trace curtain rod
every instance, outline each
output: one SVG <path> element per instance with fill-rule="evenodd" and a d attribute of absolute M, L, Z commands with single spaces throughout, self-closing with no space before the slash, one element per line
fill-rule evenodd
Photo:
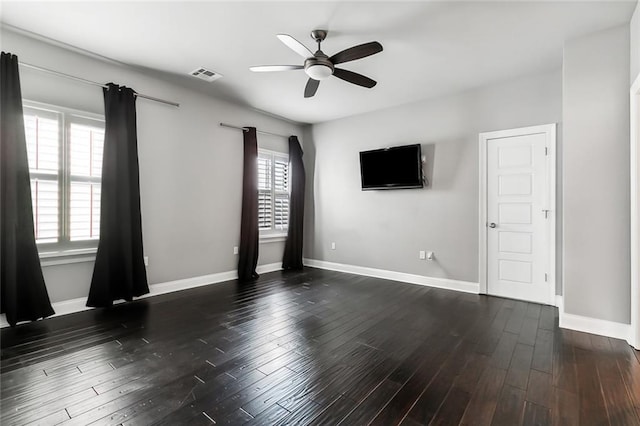
<path fill-rule="evenodd" d="M 19 62 L 19 65 L 47 73 L 77 81 L 79 82 L 104 88 L 108 88 L 109 87 L 103 84 L 57 71 L 26 63 L 22 62 Z M 135 96 L 177 107 L 181 104 L 170 101 L 165 100 L 151 96 L 139 93 L 134 92 Z"/>
<path fill-rule="evenodd" d="M 224 123 L 220 122 L 222 123 L 219 123 L 221 127 L 233 128 L 236 129 L 244 131 L 242 132 L 248 131 L 248 127 L 244 127 L 236 126 Z M 257 133 L 274 136 L 280 137 L 288 139 L 290 137 L 283 135 L 265 131 L 256 130 Z"/>

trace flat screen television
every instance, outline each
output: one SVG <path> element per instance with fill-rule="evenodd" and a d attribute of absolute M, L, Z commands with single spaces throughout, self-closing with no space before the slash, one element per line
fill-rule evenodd
<path fill-rule="evenodd" d="M 423 177 L 421 157 L 421 148 L 420 144 L 414 144 L 360 152 L 361 182 L 363 190 L 388 189 L 423 188 Z"/>

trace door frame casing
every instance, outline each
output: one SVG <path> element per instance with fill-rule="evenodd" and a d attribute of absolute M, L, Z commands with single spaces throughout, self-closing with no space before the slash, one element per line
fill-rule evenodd
<path fill-rule="evenodd" d="M 629 343 L 637 349 L 640 349 L 640 227 L 640 139 L 640 73 L 632 85 L 630 91 L 630 207 L 630 230 L 631 290 L 631 329 L 629 339 Z"/>
<path fill-rule="evenodd" d="M 487 275 L 488 271 L 487 258 L 487 227 L 488 223 L 487 212 L 487 145 L 489 140 L 542 133 L 546 135 L 546 146 L 547 150 L 546 161 L 546 186 L 547 191 L 545 203 L 545 208 L 548 212 L 546 239 L 547 253 L 545 257 L 546 261 L 546 270 L 549 288 L 549 292 L 547 304 L 556 306 L 556 123 L 495 131 L 479 133 L 479 220 L 478 224 L 479 236 L 479 293 L 488 295 Z"/>

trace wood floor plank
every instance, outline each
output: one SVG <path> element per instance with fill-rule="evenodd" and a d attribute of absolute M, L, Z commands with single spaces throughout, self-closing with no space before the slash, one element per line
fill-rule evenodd
<path fill-rule="evenodd" d="M 518 341 L 518 336 L 509 332 L 503 332 L 494 352 L 491 357 L 490 361 L 490 365 L 505 370 L 507 370 L 510 366 L 514 351 Z"/>
<path fill-rule="evenodd" d="M 557 309 L 553 308 L 549 306 L 541 306 L 541 312 L 539 322 L 539 329 L 554 330 L 557 328 Z"/>
<path fill-rule="evenodd" d="M 617 339 L 610 339 L 614 357 L 618 366 L 622 378 L 625 383 L 627 391 L 636 410 L 637 415 L 640 417 L 640 351 L 637 351 L 630 347 L 627 342 Z"/>
<path fill-rule="evenodd" d="M 514 352 L 505 381 L 506 384 L 525 390 L 527 389 L 533 354 L 534 347 L 524 344 L 518 343 L 515 348 Z"/>
<path fill-rule="evenodd" d="M 223 399 L 214 406 L 204 410 L 209 416 L 218 422 L 237 410 L 247 401 L 251 401 L 273 389 L 277 389 L 282 383 L 289 383 L 297 378 L 295 373 L 285 367 L 275 372 L 268 376 L 266 376 L 249 386 L 245 387 L 233 395 Z M 210 404 L 203 404 L 203 408 Z"/>
<path fill-rule="evenodd" d="M 522 425 L 525 426 L 540 426 L 549 425 L 551 421 L 550 409 L 545 407 L 540 406 L 529 401 L 526 401 L 525 406 Z"/>
<path fill-rule="evenodd" d="M 242 378 L 234 379 L 225 374 L 220 375 L 210 382 L 200 385 L 201 390 L 196 390 L 194 400 L 185 400 L 181 407 L 175 410 L 166 416 L 161 420 L 162 424 L 172 425 L 173 424 L 188 424 L 195 419 L 199 419 L 204 413 L 206 418 L 212 418 L 205 412 L 220 405 L 219 411 L 223 411 L 225 414 L 238 408 L 242 401 L 236 403 L 234 406 L 232 402 L 225 402 L 230 398 L 237 394 L 244 389 L 257 383 L 266 376 L 262 373 L 254 370 L 244 375 Z"/>
<path fill-rule="evenodd" d="M 527 310 L 525 316 L 527 318 L 533 319 L 535 320 L 540 318 L 542 305 L 541 305 L 534 303 L 528 303 L 527 306 Z"/>
<path fill-rule="evenodd" d="M 548 373 L 552 373 L 553 359 L 553 334 L 550 330 L 540 329 L 539 327 L 535 341 L 531 368 Z"/>
<path fill-rule="evenodd" d="M 608 417 L 597 372 L 597 367 L 594 356 L 590 351 L 578 347 L 573 349 L 575 354 L 578 385 L 579 409 L 581 422 L 595 424 L 609 424 Z"/>
<path fill-rule="evenodd" d="M 504 331 L 512 333 L 517 335 L 521 334 L 522 327 L 524 323 L 525 315 L 527 311 L 527 303 L 518 301 L 515 306 L 505 326 Z"/>
<path fill-rule="evenodd" d="M 345 385 L 340 386 L 342 390 L 342 395 L 349 397 L 351 400 L 359 402 L 368 396 L 382 381 L 386 380 L 394 369 L 398 366 L 399 362 L 389 358 L 383 358 L 381 362 L 377 364 L 367 373 L 361 371 L 358 377 L 355 378 Z"/>
<path fill-rule="evenodd" d="M 554 333 L 552 369 L 553 381 L 553 386 L 561 388 L 575 394 L 579 393 L 578 391 L 577 363 L 576 363 L 574 347 L 565 340 L 564 336 L 559 330 Z"/>
<path fill-rule="evenodd" d="M 298 381 L 294 386 L 290 386 L 286 389 L 276 395 L 275 400 L 279 405 L 293 412 L 297 406 L 304 403 L 308 400 L 312 400 L 319 405 L 324 405 L 329 401 L 331 401 L 339 395 L 339 391 L 330 389 L 331 386 L 342 381 L 345 376 L 351 374 L 351 369 L 346 363 L 338 361 L 324 369 L 322 375 L 301 376 L 302 380 Z M 345 356 L 337 355 L 337 359 L 344 359 L 344 357 L 354 357 L 364 361 L 370 350 L 359 345 L 355 345 L 355 347 L 349 352 L 345 350 Z"/>
<path fill-rule="evenodd" d="M 322 413 L 323 409 L 316 403 L 310 400 L 307 400 L 295 409 L 297 410 L 273 423 L 274 426 L 297 425 L 307 425 Z"/>
<path fill-rule="evenodd" d="M 450 425 L 458 425 L 464 413 L 471 398 L 471 395 L 454 384 L 447 395 L 429 425 L 439 426 Z"/>
<path fill-rule="evenodd" d="M 62 411 L 68 406 L 73 404 L 77 401 L 81 401 L 96 395 L 93 389 L 89 388 L 81 391 L 66 395 L 60 398 L 49 398 L 44 404 L 37 404 L 34 398 L 30 399 L 35 403 L 11 409 L 7 407 L 3 406 L 2 415 L 2 423 L 30 423 L 46 417 L 51 413 Z"/>
<path fill-rule="evenodd" d="M 24 425 L 56 425 L 65 421 L 70 418 L 68 413 L 64 409 L 62 410 L 55 411 L 47 415 L 32 422 L 22 423 Z"/>
<path fill-rule="evenodd" d="M 621 375 L 615 358 L 607 355 L 611 353 L 608 339 L 603 338 L 605 343 L 602 347 L 610 349 L 605 356 L 597 356 L 596 361 L 598 377 L 601 385 L 602 393 L 607 411 L 610 424 L 617 425 L 640 424 L 640 419 L 637 414 L 632 400 Z"/>
<path fill-rule="evenodd" d="M 551 408 L 552 392 L 552 377 L 550 374 L 534 370 L 530 370 L 526 397 L 527 401 L 537 404 L 546 408 Z"/>
<path fill-rule="evenodd" d="M 191 393 L 192 389 L 198 385 L 198 381 L 190 374 L 186 374 L 168 383 L 164 384 L 159 391 L 155 389 L 146 389 L 142 391 L 137 391 L 130 395 L 129 405 L 120 409 L 116 412 L 112 413 L 107 417 L 99 420 L 101 423 L 105 421 L 114 424 L 122 424 L 126 422 L 130 423 L 134 422 L 138 424 L 151 424 L 154 420 L 158 420 L 180 407 L 184 402 L 192 400 Z"/>
<path fill-rule="evenodd" d="M 421 395 L 407 415 L 407 417 L 420 424 L 429 424 L 435 416 L 448 394 L 459 372 L 466 363 L 473 345 L 469 342 L 462 341 L 450 354 L 448 359 L 444 362 L 434 378 L 427 386 Z"/>
<path fill-rule="evenodd" d="M 523 417 L 525 402 L 525 398 L 526 392 L 522 389 L 514 387 L 506 384 L 502 389 L 496 405 L 495 413 L 494 413 L 491 424 L 495 426 L 502 426 L 517 425 L 521 423 Z"/>
<path fill-rule="evenodd" d="M 427 352 L 424 354 L 422 362 L 416 369 L 415 373 L 402 386 L 400 390 L 378 414 L 371 423 L 373 425 L 386 425 L 393 423 L 394 419 L 403 419 L 415 404 L 422 392 L 429 384 L 438 372 L 442 363 L 447 359 L 449 354 L 447 351 L 454 343 L 450 336 L 442 336 L 435 340 Z"/>
<path fill-rule="evenodd" d="M 460 423 L 462 425 L 487 425 L 491 424 L 497 403 L 498 397 L 502 388 L 506 375 L 506 371 L 490 365 L 484 372 L 479 381 L 473 393 L 470 401 Z"/>
<path fill-rule="evenodd" d="M 285 418 L 291 415 L 291 412 L 276 404 L 274 404 L 258 415 L 252 419 L 243 424 L 246 426 L 256 426 L 271 425 L 279 422 Z"/>
<path fill-rule="evenodd" d="M 401 384 L 387 379 L 379 384 L 362 402 L 353 408 L 351 412 L 343 419 L 338 424 L 348 425 L 367 424 L 376 416 L 379 411 L 387 402 L 391 400 L 401 387 Z"/>
<path fill-rule="evenodd" d="M 321 414 L 311 421 L 308 425 L 317 426 L 323 425 L 328 426 L 337 425 L 351 410 L 356 403 L 356 402 L 344 396 L 339 396 L 321 412 Z"/>
<path fill-rule="evenodd" d="M 525 317 L 520 332 L 518 336 L 518 343 L 534 346 L 536 342 L 537 335 L 538 329 L 538 321 L 536 321 L 536 318 L 529 318 Z"/>
<path fill-rule="evenodd" d="M 553 426 L 576 426 L 580 425 L 579 408 L 579 400 L 577 395 L 560 388 L 554 387 L 551 414 L 551 418 Z"/>

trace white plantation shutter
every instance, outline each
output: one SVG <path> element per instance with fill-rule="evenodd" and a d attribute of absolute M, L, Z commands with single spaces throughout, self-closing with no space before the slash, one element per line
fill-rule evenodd
<path fill-rule="evenodd" d="M 262 232 L 287 230 L 288 225 L 289 199 L 289 173 L 288 158 L 282 154 L 263 150 L 259 150 L 258 163 L 258 216 L 259 228 Z"/>
<path fill-rule="evenodd" d="M 30 177 L 35 237 L 37 243 L 50 242 L 59 242 L 60 220 L 59 214 L 60 200 L 59 174 L 60 150 L 60 119 L 58 114 L 48 111 L 30 111 L 24 114 L 25 131 Z"/>
<path fill-rule="evenodd" d="M 258 222 L 260 230 L 267 230 L 271 229 L 272 223 L 272 216 L 271 212 L 272 208 L 272 200 L 270 192 L 264 192 L 260 191 L 258 197 Z"/>
<path fill-rule="evenodd" d="M 261 192 L 263 190 L 271 191 L 272 186 L 271 183 L 272 182 L 271 175 L 271 157 L 264 154 L 260 153 L 258 159 L 258 188 Z"/>
<path fill-rule="evenodd" d="M 100 216 L 100 184 L 79 182 L 70 182 L 69 231 L 69 236 L 71 241 L 94 239 L 99 238 Z"/>
<path fill-rule="evenodd" d="M 99 234 L 101 178 L 104 137 L 104 124 L 99 118 L 94 119 L 62 108 L 32 103 L 26 100 L 24 108 L 24 117 L 28 159 L 30 172 L 35 234 L 37 244 L 46 244 L 46 251 L 61 251 L 94 246 Z"/>
<path fill-rule="evenodd" d="M 284 196 L 278 196 L 275 201 L 274 209 L 275 221 L 274 219 L 275 228 L 279 230 L 283 230 L 288 228 L 289 204 L 289 199 L 288 195 Z"/>
<path fill-rule="evenodd" d="M 57 176 L 59 171 L 60 141 L 59 143 L 60 127 L 59 119 L 56 113 L 40 112 L 42 113 L 34 112 L 24 116 L 28 156 L 28 160 L 30 172 L 48 174 L 53 176 Z"/>
<path fill-rule="evenodd" d="M 57 181 L 36 179 L 31 179 L 31 190 L 33 210 L 35 237 L 36 235 L 36 243 L 51 242 L 57 242 L 59 235 L 59 186 Z"/>
<path fill-rule="evenodd" d="M 94 239 L 99 238 L 100 196 L 100 183 L 102 168 L 102 158 L 104 139 L 104 130 L 97 127 L 83 124 L 71 123 L 69 127 L 69 159 L 70 168 L 69 215 L 69 237 L 71 241 Z"/>
<path fill-rule="evenodd" d="M 288 225 L 289 207 L 289 174 L 288 159 L 283 157 L 275 157 L 274 166 L 274 190 L 275 194 L 274 213 L 274 225 L 276 229 L 281 230 L 287 229 Z"/>
<path fill-rule="evenodd" d="M 104 141 L 104 129 L 92 126 L 74 123 L 71 123 L 69 140 L 70 148 L 70 172 L 72 176 L 101 177 L 102 165 L 102 157 Z"/>
<path fill-rule="evenodd" d="M 281 193 L 288 193 L 289 184 L 288 183 L 288 159 L 280 157 L 275 157 L 274 161 L 275 165 L 274 174 L 274 179 L 275 191 Z"/>
<path fill-rule="evenodd" d="M 271 166 L 272 162 L 270 157 L 259 154 L 258 159 L 258 220 L 259 230 L 269 230 L 272 226 L 272 191 Z"/>

